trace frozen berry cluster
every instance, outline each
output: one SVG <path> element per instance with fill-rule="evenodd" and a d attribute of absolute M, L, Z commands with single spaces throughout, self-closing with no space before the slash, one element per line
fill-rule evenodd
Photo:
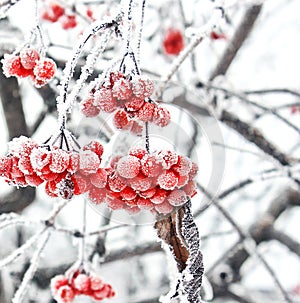
<path fill-rule="evenodd" d="M 149 99 L 153 92 L 154 88 L 153 82 L 148 78 L 141 76 L 127 77 L 123 74 L 119 72 L 114 73 L 110 73 L 109 81 L 101 84 L 100 88 L 92 90 L 87 98 L 80 103 L 82 113 L 88 117 L 96 117 L 101 111 L 109 113 L 115 112 L 114 113 L 113 123 L 117 129 L 128 130 L 137 134 L 141 133 L 143 127 L 143 123 L 148 122 L 152 122 L 160 127 L 164 127 L 168 125 L 170 121 L 170 114 L 168 110 L 162 106 L 157 105 Z"/>
<path fill-rule="evenodd" d="M 172 151 L 160 151 L 156 153 L 149 154 L 146 150 L 140 148 L 136 148 L 130 151 L 128 155 L 114 158 L 110 164 L 111 167 L 107 169 L 108 175 L 106 187 L 101 190 L 101 195 L 97 195 L 97 190 L 92 197 L 90 191 L 90 199 L 93 203 L 98 204 L 106 200 L 108 207 L 114 210 L 119 209 L 123 209 L 131 213 L 135 213 L 145 209 L 161 214 L 167 214 L 171 212 L 176 208 L 184 204 L 188 199 L 196 194 L 196 187 L 193 179 L 196 175 L 198 170 L 197 165 L 188 158 L 180 155 Z"/>
<path fill-rule="evenodd" d="M 90 189 L 92 185 L 90 181 L 99 168 L 103 151 L 102 145 L 98 141 L 93 141 L 89 144 L 84 146 L 80 152 L 70 151 L 66 151 L 54 146 L 40 146 L 30 138 L 22 136 L 12 140 L 9 144 L 9 151 L 8 156 L 0 156 L 0 175 L 5 178 L 8 183 L 17 186 L 38 186 L 45 182 L 45 190 L 48 195 L 52 197 L 60 197 L 64 199 L 70 199 L 75 195 L 79 195 Z"/>
<path fill-rule="evenodd" d="M 77 26 L 77 22 L 76 15 L 71 13 L 72 14 L 66 13 L 64 6 L 63 8 L 60 4 L 59 4 L 55 2 L 50 2 L 45 8 L 43 12 L 42 13 L 42 19 L 53 23 L 59 21 L 63 29 L 67 30 L 73 28 Z"/>
<path fill-rule="evenodd" d="M 3 71 L 6 77 L 14 76 L 22 78 L 29 77 L 31 78 L 36 87 L 40 87 L 44 85 L 54 77 L 56 70 L 56 64 L 52 59 L 48 58 L 41 57 L 39 53 L 35 49 L 27 47 L 21 50 L 19 55 L 11 54 L 5 54 L 2 60 L 2 65 Z"/>
<path fill-rule="evenodd" d="M 71 303 L 76 296 L 83 295 L 88 296 L 98 301 L 102 300 L 106 298 L 111 298 L 115 296 L 115 293 L 110 284 L 104 283 L 102 279 L 95 275 L 89 275 L 81 272 L 77 272 L 70 277 L 67 275 L 59 275 L 52 278 L 51 283 L 51 291 L 53 296 L 58 303 Z"/>

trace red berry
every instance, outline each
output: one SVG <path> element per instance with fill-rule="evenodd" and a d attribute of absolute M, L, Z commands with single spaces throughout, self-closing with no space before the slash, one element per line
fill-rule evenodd
<path fill-rule="evenodd" d="M 103 87 L 99 90 L 98 90 L 94 93 L 95 105 L 105 112 L 113 112 L 117 107 L 117 103 L 115 98 L 113 97 L 112 92 L 111 90 Z"/>
<path fill-rule="evenodd" d="M 52 160 L 49 166 L 49 168 L 52 172 L 57 173 L 61 173 L 67 170 L 67 169 L 69 165 L 70 156 L 67 152 L 60 149 L 56 149 L 58 150 L 54 150 L 51 152 L 52 156 Z"/>
<path fill-rule="evenodd" d="M 179 174 L 178 178 L 178 182 L 177 187 L 180 188 L 187 184 L 189 181 L 189 177 L 188 175 L 180 176 Z"/>
<path fill-rule="evenodd" d="M 31 186 L 36 187 L 40 185 L 44 182 L 44 180 L 40 178 L 37 174 L 32 174 L 30 175 L 25 175 L 25 179 L 27 184 Z"/>
<path fill-rule="evenodd" d="M 156 188 L 151 188 L 145 191 L 143 191 L 139 193 L 141 197 L 142 197 L 146 199 L 152 198 L 155 194 L 156 192 Z"/>
<path fill-rule="evenodd" d="M 59 21 L 61 22 L 62 28 L 66 30 L 69 29 L 76 27 L 77 25 L 76 15 L 64 15 L 60 17 Z"/>
<path fill-rule="evenodd" d="M 94 140 L 92 141 L 88 144 L 83 147 L 83 150 L 90 150 L 97 154 L 97 156 L 99 157 L 99 161 L 101 157 L 102 156 L 104 151 L 103 146 L 99 141 L 95 140 Z"/>
<path fill-rule="evenodd" d="M 157 156 L 158 160 L 161 162 L 164 169 L 170 169 L 173 165 L 177 164 L 178 160 L 178 156 L 176 152 L 168 151 L 160 151 Z"/>
<path fill-rule="evenodd" d="M 170 123 L 171 117 L 170 113 L 166 108 L 162 107 L 156 107 L 154 111 L 153 118 L 153 123 L 161 127 L 165 127 L 166 126 Z"/>
<path fill-rule="evenodd" d="M 172 191 L 167 198 L 168 202 L 172 205 L 175 206 L 180 206 L 186 203 L 188 198 L 187 197 L 186 193 L 182 190 L 178 189 L 176 189 Z"/>
<path fill-rule="evenodd" d="M 9 153 L 10 154 L 18 157 L 18 158 L 30 156 L 31 152 L 33 149 L 38 147 L 38 144 L 34 142 L 31 138 L 28 138 L 24 136 L 20 136 L 20 137 L 15 138 L 11 141 L 8 143 Z"/>
<path fill-rule="evenodd" d="M 169 29 L 166 33 L 163 42 L 163 46 L 166 53 L 170 55 L 177 55 L 180 53 L 184 46 L 184 40 L 181 31 L 174 29 Z"/>
<path fill-rule="evenodd" d="M 23 78 L 32 75 L 32 70 L 25 69 L 22 65 L 21 62 L 20 56 L 18 56 L 10 54 L 6 54 L 5 53 L 4 58 L 2 61 L 3 67 L 2 65 L 4 75 L 7 77 L 13 76 L 17 76 Z"/>
<path fill-rule="evenodd" d="M 68 278 L 63 275 L 57 275 L 51 279 L 51 289 L 52 293 L 54 296 L 56 295 L 59 288 L 63 286 L 68 285 Z"/>
<path fill-rule="evenodd" d="M 110 209 L 115 210 L 124 209 L 124 208 L 126 205 L 122 200 L 113 196 L 108 196 L 107 203 L 107 205 Z"/>
<path fill-rule="evenodd" d="M 63 285 L 65 286 L 62 286 L 58 289 L 57 294 L 55 298 L 57 299 L 58 303 L 71 303 L 73 300 L 75 296 L 75 294 L 72 288 L 68 285 Z"/>
<path fill-rule="evenodd" d="M 135 177 L 139 174 L 140 168 L 140 160 L 133 156 L 129 155 L 121 158 L 118 162 L 117 167 L 117 171 L 121 177 L 128 179 L 134 178 Z"/>
<path fill-rule="evenodd" d="M 172 205 L 171 205 L 165 200 L 163 203 L 155 205 L 155 209 L 158 213 L 163 214 L 168 214 L 172 212 L 174 208 L 173 207 Z"/>
<path fill-rule="evenodd" d="M 169 190 L 174 190 L 178 182 L 178 179 L 175 173 L 171 171 L 166 171 L 158 177 L 157 181 L 159 186 L 164 189 Z"/>
<path fill-rule="evenodd" d="M 101 188 L 94 187 L 90 189 L 89 194 L 89 199 L 95 204 L 99 204 L 105 202 L 106 198 L 106 190 Z"/>
<path fill-rule="evenodd" d="M 100 290 L 104 285 L 104 284 L 101 278 L 97 276 L 92 276 L 94 275 L 90 276 L 90 286 L 91 290 L 96 291 Z"/>
<path fill-rule="evenodd" d="M 95 104 L 95 100 L 93 96 L 92 95 L 88 97 L 90 98 L 84 99 L 86 100 L 81 101 L 80 106 L 80 108 L 83 114 L 87 117 L 93 117 L 97 116 L 100 112 L 100 110 Z"/>
<path fill-rule="evenodd" d="M 154 110 L 156 106 L 154 103 L 144 102 L 144 105 L 138 110 L 137 115 L 138 119 L 144 122 L 148 122 L 152 120 L 154 114 Z"/>
<path fill-rule="evenodd" d="M 150 198 L 150 201 L 155 204 L 159 204 L 163 203 L 166 198 L 167 194 L 166 190 L 158 188 L 157 188 L 155 193 L 154 196 Z"/>
<path fill-rule="evenodd" d="M 137 193 L 130 187 L 127 187 L 123 189 L 120 193 L 120 195 L 124 200 L 129 201 L 135 199 L 137 197 Z"/>
<path fill-rule="evenodd" d="M 132 94 L 132 90 L 130 81 L 128 79 L 124 78 L 120 78 L 116 80 L 115 79 L 112 90 L 112 95 L 116 98 L 120 100 L 126 100 L 130 98 Z"/>
<path fill-rule="evenodd" d="M 78 173 L 77 173 L 71 177 L 72 182 L 73 180 L 74 188 L 74 193 L 75 195 L 79 195 L 88 191 L 89 187 L 88 181 L 87 181 L 85 177 Z"/>
<path fill-rule="evenodd" d="M 153 83 L 149 78 L 145 77 L 137 77 L 132 80 L 132 91 L 135 96 L 142 99 L 147 98 L 151 96 L 154 90 L 154 86 Z"/>
<path fill-rule="evenodd" d="M 51 162 L 51 153 L 47 150 L 43 148 L 34 148 L 31 153 L 30 156 L 30 158 L 31 164 L 34 170 L 39 171 L 40 171 L 47 165 Z"/>
<path fill-rule="evenodd" d="M 189 158 L 185 156 L 180 156 L 179 154 L 178 158 L 178 162 L 174 165 L 173 164 L 172 169 L 176 172 L 181 176 L 188 175 L 192 167 L 192 162 Z"/>
<path fill-rule="evenodd" d="M 46 79 L 42 80 L 38 79 L 33 75 L 32 77 L 31 75 L 31 79 L 33 83 L 35 86 L 35 87 L 39 88 L 47 84 L 47 80 Z"/>
<path fill-rule="evenodd" d="M 56 70 L 56 65 L 54 61 L 52 59 L 48 58 L 41 58 L 40 60 L 36 61 L 36 64 L 33 70 L 34 76 L 35 74 L 36 79 L 41 80 L 49 80 L 53 78 L 55 74 Z"/>
<path fill-rule="evenodd" d="M 126 184 L 124 182 L 118 175 L 115 174 L 108 177 L 108 185 L 111 190 L 111 191 L 115 192 L 119 192 L 123 190 L 126 186 Z"/>
<path fill-rule="evenodd" d="M 99 168 L 96 173 L 91 175 L 90 178 L 91 182 L 95 187 L 100 188 L 105 188 L 105 187 L 107 183 L 108 174 L 105 169 L 101 168 Z"/>
<path fill-rule="evenodd" d="M 137 200 L 137 204 L 140 209 L 146 209 L 150 210 L 154 208 L 154 206 L 152 202 L 148 199 L 146 199 L 141 197 Z"/>
<path fill-rule="evenodd" d="M 190 179 L 194 179 L 196 177 L 198 170 L 198 165 L 196 163 L 192 162 L 192 166 L 190 171 L 189 173 L 189 177 Z"/>
<path fill-rule="evenodd" d="M 139 174 L 138 176 L 130 180 L 130 184 L 132 188 L 136 191 L 146 191 L 151 188 L 152 184 L 152 182 L 151 178 L 147 177 L 142 174 Z"/>
<path fill-rule="evenodd" d="M 162 173 L 162 164 L 159 162 L 157 160 L 155 156 L 156 155 L 145 154 L 141 160 L 141 169 L 144 175 L 148 177 L 155 177 Z"/>
<path fill-rule="evenodd" d="M 36 50 L 31 48 L 24 48 L 20 53 L 20 59 L 22 66 L 26 69 L 32 69 L 35 67 L 36 63 L 40 58 L 40 56 Z"/>
<path fill-rule="evenodd" d="M 140 147 L 136 147 L 132 148 L 129 152 L 129 155 L 136 157 L 139 159 L 142 159 L 143 157 L 147 152 L 146 150 Z"/>
<path fill-rule="evenodd" d="M 143 105 L 145 101 L 139 97 L 134 96 L 130 96 L 132 97 L 125 102 L 125 106 L 127 110 L 127 111 L 132 112 L 138 111 Z"/>
<path fill-rule="evenodd" d="M 193 182 L 195 181 L 191 181 L 183 187 L 183 189 L 188 196 L 192 197 L 196 195 L 197 193 L 197 188 L 195 183 Z"/>
<path fill-rule="evenodd" d="M 128 116 L 124 110 L 118 110 L 114 115 L 113 123 L 117 129 L 127 129 L 131 126 L 129 117 Z"/>
<path fill-rule="evenodd" d="M 12 166 L 12 161 L 11 157 L 1 156 L 0 157 L 0 175 L 4 175 L 11 172 Z"/>
<path fill-rule="evenodd" d="M 56 3 L 52 3 L 50 4 L 51 10 L 53 14 L 57 19 L 63 15 L 64 15 L 65 11 L 65 9 L 63 7 Z"/>
<path fill-rule="evenodd" d="M 73 287 L 78 291 L 81 293 L 88 293 L 90 289 L 90 279 L 88 275 L 84 274 L 80 273 L 82 274 L 77 275 L 73 281 L 72 282 Z"/>
<path fill-rule="evenodd" d="M 47 182 L 45 184 L 45 191 L 48 196 L 52 197 L 56 197 L 58 196 L 55 192 L 54 190 L 53 192 L 51 185 L 51 181 Z"/>
<path fill-rule="evenodd" d="M 71 153 L 69 157 L 69 164 L 67 170 L 67 171 L 73 174 L 77 172 L 79 170 L 80 164 L 80 155 L 77 153 Z"/>
<path fill-rule="evenodd" d="M 80 154 L 80 171 L 81 169 L 82 173 L 87 174 L 96 173 L 97 169 L 98 170 L 100 163 L 99 156 L 98 158 L 97 154 L 90 150 L 85 150 L 87 151 L 82 151 Z"/>

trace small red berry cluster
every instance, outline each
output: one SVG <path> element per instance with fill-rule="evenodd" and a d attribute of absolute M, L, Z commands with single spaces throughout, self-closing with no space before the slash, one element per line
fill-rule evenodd
<path fill-rule="evenodd" d="M 114 210 L 119 209 L 124 209 L 131 213 L 136 213 L 143 209 L 151 210 L 155 213 L 163 214 L 167 214 L 171 212 L 176 208 L 186 203 L 189 197 L 193 197 L 196 193 L 196 187 L 193 178 L 197 175 L 198 166 L 188 158 L 180 155 L 172 151 L 160 151 L 156 153 L 149 153 L 145 150 L 141 148 L 134 148 L 126 156 L 114 158 L 111 162 L 110 173 L 107 180 L 106 191 L 102 190 L 102 195 L 100 199 L 96 196 L 90 196 L 91 201 L 96 204 L 100 203 L 106 199 L 109 208 Z"/>
<path fill-rule="evenodd" d="M 107 298 L 111 298 L 115 296 L 115 293 L 111 285 L 103 282 L 101 278 L 95 275 L 88 275 L 84 273 L 80 272 L 76 272 L 71 278 L 65 275 L 59 275 L 52 278 L 51 283 L 51 291 L 53 296 L 57 301 L 59 303 L 71 303 L 77 295 L 83 295 L 91 297 L 95 300 L 99 301 Z"/>
<path fill-rule="evenodd" d="M 79 195 L 86 191 L 87 186 L 86 183 L 97 171 L 100 165 L 103 152 L 103 147 L 99 142 L 93 141 L 89 144 L 84 146 L 80 152 L 70 151 L 66 151 L 54 146 L 40 146 L 30 138 L 22 136 L 12 140 L 9 144 L 9 152 L 8 156 L 0 156 L 0 175 L 5 178 L 8 183 L 18 186 L 38 186 L 45 182 L 45 190 L 48 195 L 52 197 L 60 196 L 65 199 L 70 199 L 75 195 Z"/>
<path fill-rule="evenodd" d="M 176 29 L 175 29 L 172 28 L 167 30 L 163 39 L 163 47 L 166 54 L 171 55 L 177 55 L 181 52 L 184 47 L 184 41 L 183 36 L 181 31 Z"/>
<path fill-rule="evenodd" d="M 84 115 L 88 117 L 96 117 L 101 111 L 109 113 L 115 112 L 113 122 L 117 129 L 128 130 L 136 134 L 141 134 L 143 127 L 141 123 L 152 122 L 160 127 L 164 127 L 168 125 L 170 121 L 170 114 L 167 109 L 154 103 L 149 99 L 154 90 L 153 82 L 148 78 L 141 76 L 127 77 L 123 74 L 119 72 L 114 73 L 110 73 L 109 81 L 102 83 L 99 89 L 94 88 L 89 94 L 88 98 L 81 102 L 81 110 Z"/>
<path fill-rule="evenodd" d="M 2 65 L 3 71 L 6 77 L 14 76 L 22 78 L 29 77 L 31 78 L 36 87 L 40 87 L 44 85 L 54 77 L 56 70 L 56 64 L 52 59 L 48 58 L 42 58 L 36 50 L 32 48 L 24 48 L 19 55 L 11 54 L 5 54 L 2 60 Z"/>
<path fill-rule="evenodd" d="M 65 10 L 62 6 L 57 3 L 53 2 L 51 2 L 45 9 L 42 13 L 42 19 L 49 21 L 53 23 L 57 22 L 58 20 L 61 24 L 62 28 L 66 30 L 69 29 L 76 27 L 77 25 L 76 15 L 74 14 L 66 14 Z"/>

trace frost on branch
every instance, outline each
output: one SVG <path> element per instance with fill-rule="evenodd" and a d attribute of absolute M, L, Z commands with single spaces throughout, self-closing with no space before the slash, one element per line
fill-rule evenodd
<path fill-rule="evenodd" d="M 201 303 L 200 290 L 202 282 L 203 271 L 204 271 L 202 254 L 200 250 L 200 239 L 198 229 L 194 221 L 191 211 L 191 202 L 190 200 L 180 209 L 178 211 L 155 223 L 155 228 L 158 234 L 158 237 L 166 243 L 176 262 L 179 275 L 179 277 L 176 283 L 175 291 L 171 290 L 167 297 L 162 299 L 164 303 L 165 298 L 169 302 L 178 302 Z"/>

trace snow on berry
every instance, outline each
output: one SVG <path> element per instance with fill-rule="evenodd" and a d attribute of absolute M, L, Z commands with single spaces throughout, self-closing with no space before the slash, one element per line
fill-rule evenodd
<path fill-rule="evenodd" d="M 158 177 L 157 181 L 159 186 L 164 189 L 169 190 L 174 190 L 176 186 L 178 183 L 178 179 L 175 173 L 171 171 L 166 171 Z"/>
<path fill-rule="evenodd" d="M 148 102 L 144 102 L 144 105 L 138 110 L 137 115 L 138 119 L 144 122 L 150 122 L 152 120 L 154 113 L 154 112 L 156 105 L 153 103 Z"/>
<path fill-rule="evenodd" d="M 80 154 L 80 165 L 79 167 L 81 171 L 85 174 L 88 174 L 95 173 L 99 167 L 100 163 L 99 157 L 98 157 L 96 153 L 90 150 L 85 150 L 87 151 L 82 151 Z"/>
<path fill-rule="evenodd" d="M 139 76 L 134 78 L 131 83 L 132 83 L 132 92 L 136 97 L 143 98 L 149 98 L 152 94 L 154 90 L 154 85 L 152 81 L 148 78 L 143 76 Z"/>
<path fill-rule="evenodd" d="M 180 53 L 184 46 L 184 41 L 183 36 L 180 30 L 174 29 L 169 29 L 166 33 L 164 37 L 163 42 L 164 51 L 169 55 L 177 55 Z"/>
<path fill-rule="evenodd" d="M 69 165 L 70 155 L 65 151 L 60 149 L 56 149 L 51 152 L 52 156 L 52 160 L 49 166 L 49 168 L 52 172 L 56 173 L 60 173 L 66 171 Z"/>
<path fill-rule="evenodd" d="M 31 166 L 32 164 L 33 169 L 37 171 L 41 171 L 44 167 L 50 163 L 51 159 L 51 153 L 47 150 L 43 148 L 34 148 L 31 153 L 30 156 Z"/>
<path fill-rule="evenodd" d="M 192 180 L 188 182 L 183 188 L 183 189 L 188 196 L 193 197 L 197 192 L 197 188 L 195 182 Z"/>
<path fill-rule="evenodd" d="M 71 29 L 77 26 L 77 24 L 76 15 L 64 15 L 60 17 L 59 20 L 61 22 L 62 28 L 66 30 Z"/>
<path fill-rule="evenodd" d="M 160 204 L 164 202 L 167 196 L 167 191 L 163 189 L 158 188 L 153 196 L 153 197 L 150 198 L 150 201 L 155 204 Z"/>
<path fill-rule="evenodd" d="M 36 64 L 33 70 L 34 76 L 39 80 L 49 80 L 53 78 L 55 74 L 56 70 L 56 65 L 54 61 L 52 59 L 48 58 L 41 58 L 40 60 L 36 61 Z"/>
<path fill-rule="evenodd" d="M 178 178 L 178 182 L 177 187 L 180 188 L 186 185 L 189 181 L 189 176 L 187 175 L 180 176 L 179 174 Z"/>
<path fill-rule="evenodd" d="M 145 191 L 140 192 L 139 195 L 144 198 L 146 199 L 147 197 L 147 199 L 151 198 L 155 195 L 156 191 L 156 188 L 151 188 Z"/>
<path fill-rule="evenodd" d="M 15 138 L 11 141 L 8 144 L 8 150 L 9 154 L 19 157 L 29 156 L 34 147 L 35 148 L 38 147 L 38 144 L 36 143 L 30 138 L 24 136 L 20 136 L 20 137 Z"/>
<path fill-rule="evenodd" d="M 132 94 L 132 90 L 130 81 L 128 79 L 124 78 L 120 78 L 115 81 L 114 82 L 112 90 L 112 93 L 114 97 L 119 99 L 122 100 L 126 100 L 130 98 Z"/>
<path fill-rule="evenodd" d="M 1 156 L 0 157 L 0 175 L 4 175 L 11 171 L 12 167 L 12 161 L 11 157 Z"/>
<path fill-rule="evenodd" d="M 127 201 L 135 199 L 137 197 L 137 193 L 130 187 L 128 187 L 124 188 L 120 193 L 120 196 L 125 200 Z"/>
<path fill-rule="evenodd" d="M 91 201 L 92 202 L 97 205 L 98 204 L 105 202 L 107 193 L 105 189 L 102 189 L 94 187 L 92 188 L 91 188 L 88 194 Z"/>
<path fill-rule="evenodd" d="M 134 112 L 139 110 L 143 105 L 145 101 L 141 98 L 136 96 L 131 96 L 131 98 L 126 101 L 125 104 L 126 110 L 130 112 Z"/>
<path fill-rule="evenodd" d="M 104 284 L 105 285 L 100 277 L 93 275 L 89 277 L 90 279 L 90 286 L 91 290 L 96 291 L 97 291 L 103 288 Z"/>
<path fill-rule="evenodd" d="M 67 285 L 64 285 L 59 288 L 55 296 L 55 298 L 58 302 L 59 303 L 71 303 L 73 300 L 75 296 L 75 293 L 71 286 Z"/>
<path fill-rule="evenodd" d="M 153 117 L 153 123 L 161 127 L 165 127 L 166 126 L 170 123 L 171 117 L 170 113 L 166 108 L 162 107 L 155 107 Z"/>
<path fill-rule="evenodd" d="M 152 202 L 148 199 L 140 197 L 137 201 L 137 206 L 141 209 L 146 209 L 150 210 L 154 208 L 154 206 Z"/>
<path fill-rule="evenodd" d="M 172 169 L 176 172 L 181 176 L 188 175 L 192 168 L 192 162 L 189 158 L 185 156 L 180 156 L 179 154 L 178 158 L 178 162 L 174 165 L 173 164 Z"/>
<path fill-rule="evenodd" d="M 104 188 L 106 186 L 107 182 L 107 180 L 108 174 L 104 168 L 99 168 L 96 173 L 91 175 L 90 178 L 91 182 L 95 187 L 100 188 Z"/>
<path fill-rule="evenodd" d="M 1 59 L 3 72 L 6 77 L 17 76 L 23 78 L 32 75 L 32 70 L 25 69 L 22 65 L 21 62 L 20 56 L 15 55 L 11 54 L 4 54 L 4 59 Z"/>
<path fill-rule="evenodd" d="M 148 177 L 155 177 L 162 173 L 162 167 L 161 163 L 158 162 L 155 156 L 156 155 L 146 154 L 145 154 L 141 160 L 141 169 L 143 174 Z"/>
<path fill-rule="evenodd" d="M 78 291 L 82 293 L 87 293 L 89 291 L 90 287 L 90 279 L 88 275 L 81 273 L 75 277 L 72 284 L 74 288 Z"/>
<path fill-rule="evenodd" d="M 97 154 L 97 157 L 98 155 L 100 161 L 101 161 L 101 157 L 103 154 L 103 150 L 104 152 L 103 146 L 99 141 L 95 140 L 92 141 L 88 144 L 82 147 L 84 148 L 81 149 L 86 150 L 90 150 L 96 154 Z"/>
<path fill-rule="evenodd" d="M 177 164 L 178 160 L 178 155 L 176 152 L 168 151 L 159 151 L 157 155 L 158 160 L 161 162 L 164 169 L 170 169 L 173 165 Z"/>
<path fill-rule="evenodd" d="M 119 129 L 127 129 L 131 126 L 129 117 L 128 117 L 127 113 L 123 110 L 118 110 L 114 115 L 113 122 L 116 128 Z"/>
<path fill-rule="evenodd" d="M 134 178 L 135 177 L 139 174 L 140 168 L 140 160 L 134 156 L 128 155 L 129 156 L 125 156 L 119 159 L 117 166 L 117 171 L 121 177 L 128 179 Z"/>
<path fill-rule="evenodd" d="M 77 153 L 71 153 L 69 157 L 69 164 L 67 170 L 69 172 L 73 174 L 79 170 L 80 164 L 80 155 Z"/>
<path fill-rule="evenodd" d="M 68 285 L 68 278 L 63 275 L 57 275 L 51 279 L 51 291 L 54 296 L 56 295 L 60 287 L 67 285 Z"/>
<path fill-rule="evenodd" d="M 165 201 L 159 204 L 155 205 L 155 209 L 158 213 L 163 214 L 168 214 L 172 212 L 174 208 L 172 207 L 174 206 L 170 205 L 165 199 Z"/>
<path fill-rule="evenodd" d="M 187 201 L 187 197 L 186 193 L 182 190 L 178 189 L 176 189 L 172 191 L 167 198 L 167 200 L 171 205 L 176 206 L 180 206 L 186 203 Z"/>
<path fill-rule="evenodd" d="M 75 195 L 79 195 L 84 193 L 88 191 L 89 187 L 89 186 L 88 182 L 84 176 L 78 173 L 74 174 L 76 175 L 71 176 L 71 179 L 74 185 L 74 193 Z"/>
<path fill-rule="evenodd" d="M 80 102 L 80 108 L 83 114 L 87 117 L 93 117 L 97 116 L 100 112 L 100 110 L 95 104 L 94 96 L 92 95 L 91 94 L 88 98 Z"/>
<path fill-rule="evenodd" d="M 126 186 L 126 185 L 122 179 L 118 175 L 114 174 L 108 177 L 108 183 L 109 189 L 114 192 L 119 192 L 123 190 Z"/>
<path fill-rule="evenodd" d="M 95 105 L 102 110 L 106 112 L 112 112 L 117 109 L 117 104 L 116 100 L 112 94 L 112 91 L 109 89 L 103 87 L 95 92 L 94 95 Z"/>
<path fill-rule="evenodd" d="M 140 173 L 138 176 L 130 180 L 130 185 L 134 190 L 139 192 L 142 191 L 146 191 L 150 189 L 152 185 L 152 179 L 147 177 Z"/>
<path fill-rule="evenodd" d="M 38 52 L 35 49 L 31 48 L 26 48 L 20 51 L 20 61 L 22 65 L 25 69 L 31 69 L 31 70 L 35 67 L 36 63 L 40 58 L 40 56 Z"/>

